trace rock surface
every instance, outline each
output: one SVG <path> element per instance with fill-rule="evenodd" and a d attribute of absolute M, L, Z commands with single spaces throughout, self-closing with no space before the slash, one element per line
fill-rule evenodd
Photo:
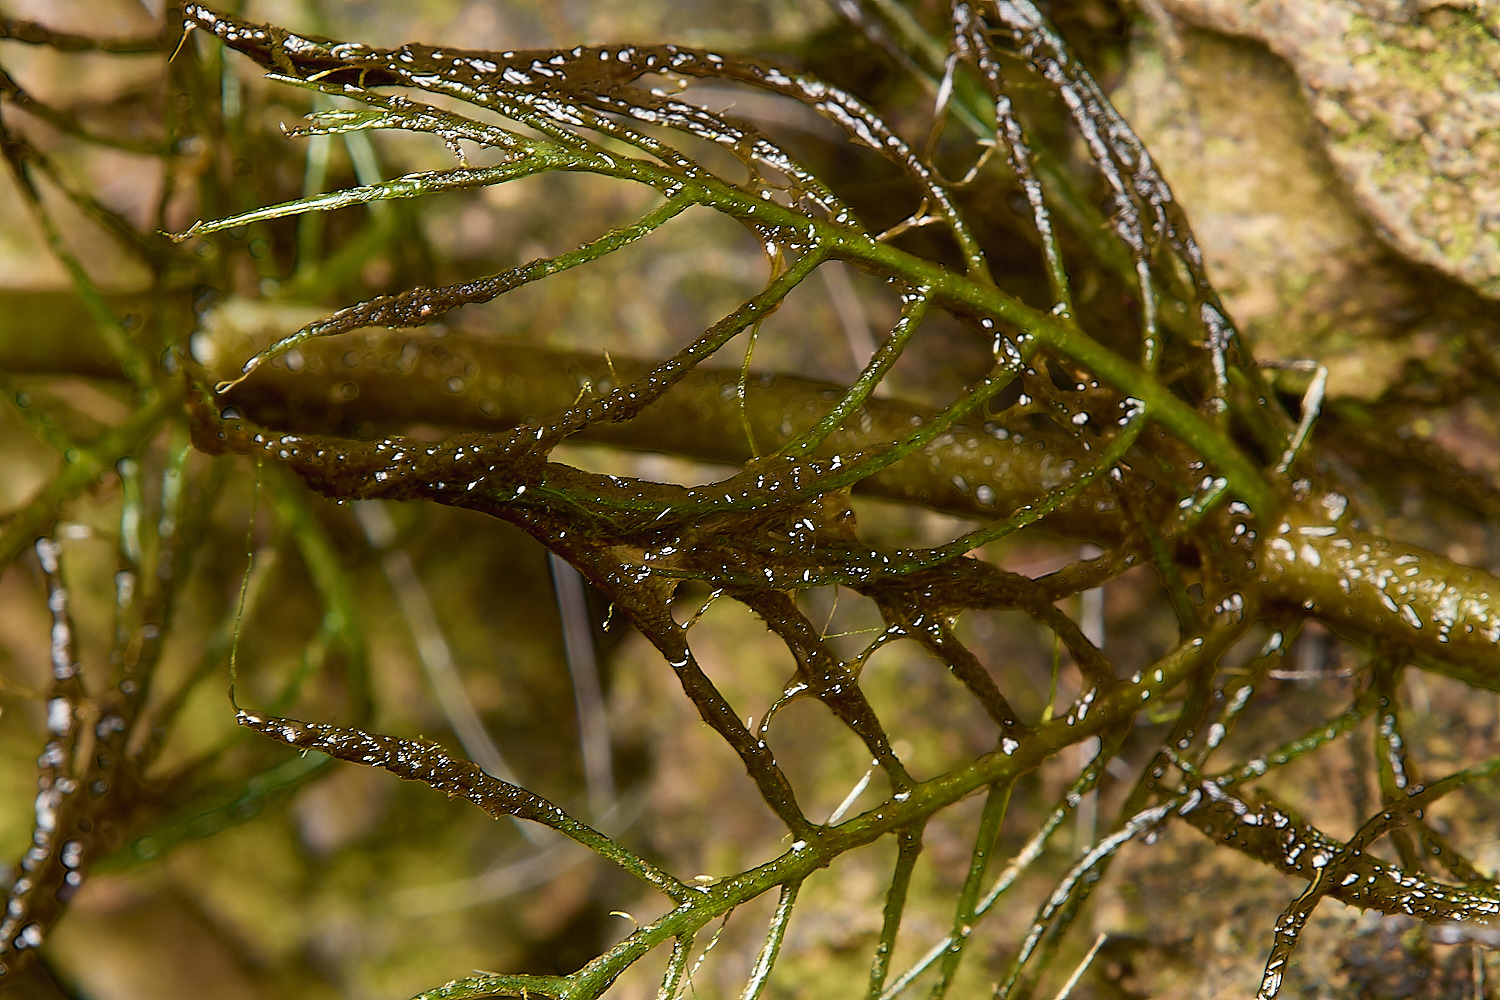
<path fill-rule="evenodd" d="M 1416 0 L 1161 0 L 1162 9 L 1192 25 L 1260 41 L 1292 66 L 1323 129 L 1325 150 L 1347 186 L 1381 232 L 1403 254 L 1462 280 L 1492 298 L 1500 296 L 1500 96 L 1500 10 L 1482 0 L 1451 2 Z"/>
<path fill-rule="evenodd" d="M 1373 402 L 1406 379 L 1408 365 L 1419 364 L 1438 380 L 1450 383 L 1465 373 L 1476 321 L 1490 309 L 1482 293 L 1434 274 L 1425 244 L 1400 245 L 1383 222 L 1373 183 L 1351 176 L 1337 136 L 1316 117 L 1327 101 L 1310 93 L 1290 62 L 1252 38 L 1227 35 L 1221 31 L 1249 31 L 1249 16 L 1234 20 L 1222 15 L 1232 5 L 1223 3 L 1172 4 L 1173 12 L 1191 8 L 1194 21 L 1174 21 L 1161 7 L 1155 27 L 1133 39 L 1129 67 L 1111 96 L 1151 149 L 1189 215 L 1218 288 L 1261 358 L 1312 359 L 1329 366 L 1329 393 Z M 1436 185 L 1425 164 L 1412 163 L 1404 191 Z"/>

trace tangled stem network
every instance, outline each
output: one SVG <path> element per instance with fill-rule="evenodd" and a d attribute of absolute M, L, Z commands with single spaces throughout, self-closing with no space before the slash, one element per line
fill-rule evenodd
<path fill-rule="evenodd" d="M 420 995 L 598 997 L 643 956 L 665 950 L 661 997 L 685 991 L 709 925 L 764 894 L 779 900 L 743 993 L 754 998 L 771 979 L 805 881 L 854 849 L 888 839 L 897 845 L 865 995 L 891 998 L 922 982 L 939 997 L 957 977 L 972 938 L 1106 774 L 1129 768 L 1117 815 L 1075 857 L 992 979 L 998 998 L 1028 992 L 1120 848 L 1178 823 L 1308 884 L 1276 923 L 1260 996 L 1276 997 L 1303 924 L 1322 899 L 1433 922 L 1491 921 L 1500 893 L 1425 816 L 1433 801 L 1500 770 L 1500 756 L 1424 784 L 1409 780 L 1394 692 L 1407 666 L 1500 691 L 1500 579 L 1391 539 L 1330 475 L 1311 440 L 1314 405 L 1294 421 L 1283 409 L 1215 292 L 1184 214 L 1145 147 L 1047 20 L 1028 0 L 953 4 L 945 46 L 890 3 L 848 3 L 854 22 L 935 86 L 932 133 L 924 148 L 852 92 L 773 61 L 669 45 L 490 52 L 411 44 L 388 50 L 305 35 L 185 4 L 183 25 L 257 62 L 275 83 L 312 92 L 318 109 L 288 136 L 343 136 L 392 129 L 434 136 L 460 162 L 200 221 L 171 238 L 184 244 L 293 216 L 490 187 L 545 173 L 583 173 L 650 190 L 650 210 L 567 251 L 482 276 L 369 297 L 284 334 L 217 384 L 185 354 L 160 364 L 126 331 L 111 339 L 113 363 L 139 390 L 139 406 L 0 534 L 0 558 L 10 561 L 98 471 L 120 460 L 127 483 L 141 476 L 132 459 L 164 427 L 174 436 L 161 487 L 134 503 L 155 505 L 147 542 L 125 536 L 120 636 L 109 695 L 91 701 L 82 689 L 56 541 L 37 546 L 54 613 L 53 669 L 34 835 L 0 927 L 0 960 L 14 974 L 33 956 L 90 861 L 120 848 L 156 742 L 135 732 L 159 644 L 201 520 L 185 501 L 189 451 L 251 458 L 264 467 L 282 518 L 300 524 L 291 478 L 336 500 L 423 500 L 480 512 L 518 526 L 575 569 L 658 651 L 701 719 L 732 751 L 789 845 L 773 861 L 700 885 L 511 780 L 434 744 L 375 732 L 367 692 L 353 691 L 346 725 L 283 718 L 287 707 L 238 709 L 238 724 L 290 747 L 381 769 L 470 801 L 489 815 L 548 827 L 585 846 L 665 898 L 665 910 L 568 975 L 479 974 Z M 339 338 L 354 331 L 414 329 L 649 240 L 705 208 L 752 232 L 769 265 L 764 285 L 663 359 L 589 354 L 473 337 L 367 339 L 368 359 Z M 671 604 L 687 580 L 746 607 L 786 649 L 790 678 L 775 706 L 814 700 L 862 744 L 877 796 L 846 819 L 812 820 L 769 734 L 730 703 Z M 844 263 L 886 283 L 899 312 L 852 382 L 749 375 L 750 360 L 715 363 L 731 344 L 780 335 L 770 318 L 816 273 Z M 989 751 L 934 774 L 915 774 L 898 732 L 861 683 L 874 653 L 906 644 L 954 676 L 993 727 Z M 897 176 L 910 214 L 874 232 L 839 187 L 751 121 L 701 105 L 662 81 L 725 83 L 805 106 Z M 1310 620 L 1336 631 L 1366 677 L 1348 709 L 1270 752 L 1235 754 L 1232 730 L 1272 704 L 1252 697 Z M 1269 773 L 1318 751 L 1374 714 L 1384 802 L 1347 841 L 1329 835 L 1259 786 Z M 892 967 L 913 874 L 932 818 L 978 793 L 985 798 L 947 932 L 907 968 Z M 1016 710 L 1011 678 L 957 624 L 964 614 L 1017 611 L 1051 636 L 1082 678 L 1075 700 L 1038 718 Z M 1152 567 L 1180 636 L 1159 659 L 1126 666 L 1064 606 L 1138 567 Z M 1091 739 L 1101 748 L 1008 866 L 992 864 L 1018 781 Z M 957 331 L 989 359 L 944 401 L 910 403 L 889 392 L 891 372 L 936 330 Z M 665 452 L 734 469 L 695 486 L 604 474 L 566 463 L 578 441 Z M 852 505 L 857 495 L 925 505 L 973 525 L 941 544 L 897 547 L 861 531 Z M 1024 295 L 994 263 L 987 204 L 1016 191 L 1042 277 Z M 832 586 L 872 601 L 883 624 L 852 656 L 811 619 L 803 595 Z M 999 567 L 996 542 L 1039 533 L 1090 543 L 1098 553 L 1035 578 Z M 330 554 L 310 533 L 303 552 L 332 614 L 323 639 L 357 663 L 365 654 Z M 1087 151 L 1094 175 L 1080 182 L 1035 134 L 1036 88 L 1054 101 Z M 1100 331 L 1074 280 L 1090 268 L 1113 276 L 1133 312 Z M 439 441 L 399 432 L 371 439 L 346 430 L 369 422 L 467 427 Z M 341 398 L 311 373 L 342 367 L 360 390 Z M 6 155 L 23 179 L 42 161 L 13 140 Z M 404 377 L 461 355 L 466 376 Z M 381 366 L 382 343 L 434 363 Z M 1369 852 L 1386 835 L 1407 845 L 1394 865 Z M 86 715 L 100 734 L 80 758 Z M 1173 704 L 1165 736 L 1154 711 Z"/>

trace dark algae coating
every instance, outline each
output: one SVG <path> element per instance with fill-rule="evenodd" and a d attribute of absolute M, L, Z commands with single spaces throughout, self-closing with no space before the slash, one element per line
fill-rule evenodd
<path fill-rule="evenodd" d="M 1183 831 L 1240 867 L 1281 876 L 1280 915 L 1255 928 L 1260 999 L 1293 992 L 1300 944 L 1325 898 L 1472 942 L 1492 941 L 1500 893 L 1458 803 L 1483 802 L 1500 767 L 1492 724 L 1433 725 L 1433 706 L 1500 693 L 1500 578 L 1478 566 L 1497 494 L 1473 464 L 1448 479 L 1371 476 L 1372 454 L 1437 454 L 1326 395 L 1328 371 L 1314 361 L 1256 359 L 1215 288 L 1185 208 L 1107 92 L 1108 44 L 1080 49 L 1030 0 L 941 5 L 849 0 L 806 50 L 772 59 L 708 46 L 612 43 L 503 51 L 332 40 L 195 3 L 172 5 L 157 37 L 95 39 L 30 22 L 0 20 L 0 42 L 90 58 L 153 60 L 163 82 L 146 115 L 114 135 L 0 73 L 0 137 L 17 193 L 77 293 L 23 304 L 77 332 L 42 344 L 0 330 L 0 379 L 50 469 L 0 523 L 0 563 L 35 593 L 49 661 L 40 682 L 0 681 L 41 729 L 28 829 L 0 914 L 0 995 L 69 995 L 51 937 L 86 879 L 145 869 L 212 837 L 287 815 L 331 872 L 350 849 L 411 863 L 368 832 L 385 823 L 445 873 L 503 832 L 531 866 L 505 894 L 551 885 L 561 916 L 544 935 L 517 906 L 494 918 L 518 942 L 498 972 L 455 966 L 424 998 L 695 994 L 758 996 L 914 996 L 1133 995 L 1129 932 L 1084 933 L 1100 911 L 1140 923 L 1121 871 Z M 72 183 L 12 110 L 76 144 L 155 163 L 163 181 L 149 226 Z M 454 262 L 433 248 L 463 227 L 421 224 L 515 210 L 511 191 L 556 194 L 545 233 Z M 128 294 L 96 285 L 55 220 L 54 186 L 117 242 L 150 289 Z M 1385 512 L 1447 503 L 1469 512 L 1450 540 Z M 1345 768 L 1353 821 L 1293 781 Z M 868 96 L 819 70 L 833 51 L 887 84 Z M 590 273 L 608 277 L 598 328 L 556 318 L 588 306 Z M 496 830 L 456 819 L 430 790 L 477 806 Z M 549 664 L 476 680 L 484 656 Z M 709 249 L 669 250 L 694 225 L 714 234 Z M 295 106 L 303 121 L 262 136 L 258 122 Z M 1078 5 L 1080 21 L 1127 15 L 1103 2 Z M 663 305 L 660 323 L 632 314 L 645 291 Z M 700 972 L 724 934 L 726 974 Z M 561 622 L 559 651 L 528 630 Z M 422 579 L 461 580 L 435 601 Z M 228 677 L 229 703 L 200 697 Z M 1203 892 L 1234 897 L 1233 874 Z"/>

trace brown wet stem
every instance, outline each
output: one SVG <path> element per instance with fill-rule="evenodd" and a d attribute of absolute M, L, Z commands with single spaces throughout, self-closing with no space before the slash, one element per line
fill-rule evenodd
<path fill-rule="evenodd" d="M 784 593 L 768 590 L 746 591 L 732 590 L 732 594 L 764 620 L 768 628 L 783 640 L 796 659 L 798 676 L 808 684 L 812 694 L 822 702 L 860 739 L 887 774 L 895 791 L 909 788 L 913 781 L 893 752 L 887 734 L 858 684 L 857 679 L 831 651 L 810 622 Z"/>
<path fill-rule="evenodd" d="M 452 334 L 438 341 L 424 337 L 379 337 L 372 343 L 305 343 L 302 372 L 264 365 L 222 399 L 261 425 L 293 431 L 369 436 L 421 423 L 447 429 L 504 430 L 522 423 L 546 422 L 583 393 L 611 397 L 620 387 L 648 379 L 653 366 L 630 357 L 604 357 Z M 1076 438 L 1048 434 L 1040 421 L 1034 433 L 1013 429 L 1028 410 L 973 425 L 961 424 L 920 452 L 861 480 L 855 488 L 863 493 L 976 517 L 1003 516 L 1067 480 L 1067 471 L 1088 459 Z M 603 412 L 571 432 L 579 440 L 682 455 L 707 462 L 742 465 L 754 458 L 743 438 L 720 430 L 738 423 L 737 370 L 678 364 L 681 377 L 648 405 L 633 399 L 630 413 Z M 764 373 L 749 379 L 744 409 L 756 440 L 778 450 L 811 428 L 846 391 L 845 385 Z M 886 446 L 935 417 L 934 409 L 894 399 L 868 399 L 846 424 L 828 436 L 816 456 L 853 456 Z M 1102 484 L 1045 519 L 1056 530 L 1108 544 L 1126 530 L 1117 511 L 1097 510 Z"/>
<path fill-rule="evenodd" d="M 404 779 L 416 781 L 452 796 L 466 798 L 494 819 L 512 816 L 550 827 L 606 857 L 678 902 L 693 897 L 693 890 L 645 860 L 621 848 L 616 842 L 578 821 L 556 805 L 531 792 L 488 774 L 471 761 L 451 756 L 440 746 L 342 727 L 273 717 L 257 711 L 239 711 L 237 721 L 242 725 L 303 751 L 316 751 L 357 764 L 380 767 Z"/>
<path fill-rule="evenodd" d="M 1205 782 L 1195 803 L 1181 812 L 1191 824 L 1217 843 L 1244 852 L 1283 872 L 1309 879 L 1317 896 L 1327 896 L 1360 908 L 1410 916 L 1429 922 L 1460 921 L 1494 922 L 1500 915 L 1500 897 L 1423 878 L 1382 863 L 1368 854 L 1367 845 L 1411 814 L 1419 815 L 1424 805 L 1470 779 L 1466 778 L 1447 785 L 1438 785 L 1369 820 L 1347 844 L 1326 835 L 1290 809 L 1265 797 L 1241 797 L 1222 790 L 1213 782 Z"/>
<path fill-rule="evenodd" d="M 617 605 L 664 656 L 676 674 L 686 694 L 698 710 L 701 718 L 742 758 L 747 772 L 770 807 L 793 834 L 805 837 L 814 829 L 796 802 L 794 792 L 769 747 L 745 726 L 740 716 L 701 669 L 686 641 L 686 630 L 676 625 L 664 604 L 647 604 L 632 592 L 618 587 L 618 578 L 604 580 L 604 591 L 617 599 Z"/>
<path fill-rule="evenodd" d="M 979 702 L 1000 729 L 1000 740 L 1023 738 L 1031 730 L 1023 724 L 989 673 L 974 655 L 954 635 L 950 625 L 941 621 L 928 621 L 914 614 L 915 609 L 896 609 L 887 605 L 882 610 L 888 622 L 899 626 L 905 634 L 912 637 L 940 662 L 944 663 Z"/>

